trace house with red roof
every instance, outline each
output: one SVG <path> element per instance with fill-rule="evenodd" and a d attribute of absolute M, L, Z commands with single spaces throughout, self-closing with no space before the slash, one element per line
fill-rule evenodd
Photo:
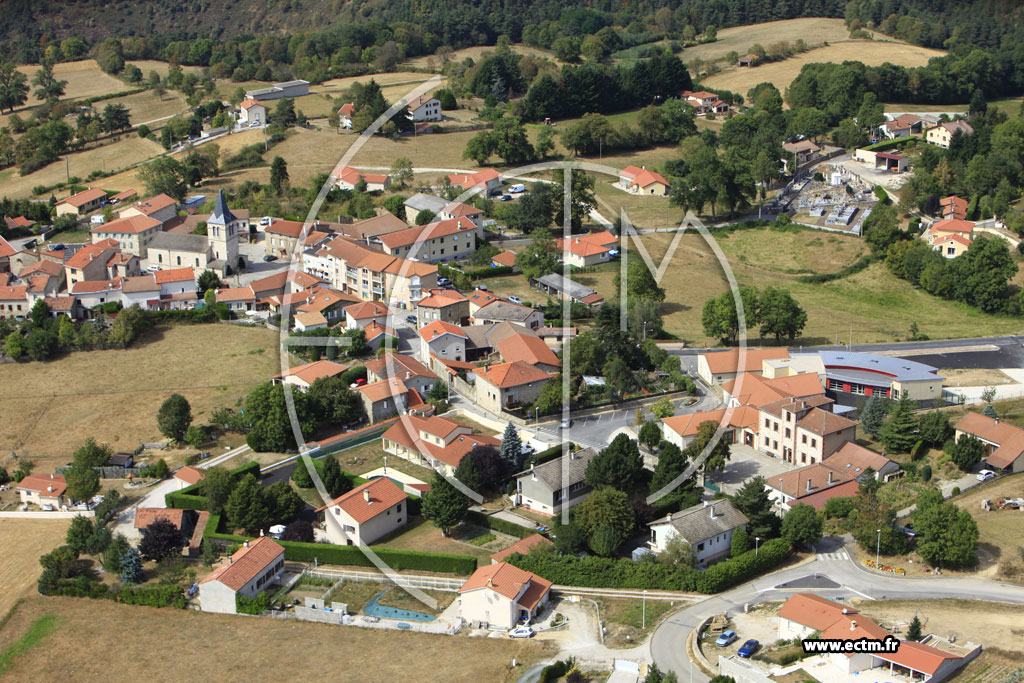
<path fill-rule="evenodd" d="M 728 409 L 722 409 L 672 416 L 661 419 L 663 437 L 683 450 L 696 438 L 701 424 L 710 420 L 717 427 L 723 419 L 727 420 L 722 438 L 727 443 L 741 443 L 752 445 L 757 436 L 758 410 L 747 405 Z"/>
<path fill-rule="evenodd" d="M 493 190 L 497 189 L 501 184 L 500 174 L 495 170 L 491 168 L 486 168 L 474 173 L 467 173 L 451 174 L 447 176 L 451 185 L 459 187 L 464 191 L 472 189 L 482 189 L 485 193 L 489 193 Z"/>
<path fill-rule="evenodd" d="M 473 368 L 476 399 L 477 403 L 486 409 L 499 414 L 505 409 L 531 405 L 535 402 L 544 386 L 555 377 L 556 373 L 548 372 L 520 360 L 493 365 L 485 368 Z"/>
<path fill-rule="evenodd" d="M 560 371 L 561 363 L 554 351 L 541 339 L 535 335 L 516 332 L 496 342 L 495 349 L 502 360 L 506 362 L 522 361 L 546 373 L 556 373 Z"/>
<path fill-rule="evenodd" d="M 339 127 L 346 129 L 351 129 L 352 125 L 351 118 L 355 111 L 355 104 L 350 102 L 342 105 L 338 110 L 339 122 Z"/>
<path fill-rule="evenodd" d="M 944 218 L 933 223 L 922 236 L 931 247 L 947 258 L 955 258 L 968 250 L 975 237 L 975 223 L 959 218 Z M 951 203 L 949 211 L 952 215 L 958 211 L 955 203 Z"/>
<path fill-rule="evenodd" d="M 570 265 L 581 268 L 600 264 L 608 261 L 612 256 L 612 252 L 618 250 L 618 237 L 605 229 L 604 231 L 589 233 L 556 240 L 556 245 L 566 262 Z"/>
<path fill-rule="evenodd" d="M 199 582 L 199 596 L 201 611 L 231 614 L 237 613 L 236 601 L 238 596 L 253 598 L 279 581 L 284 571 L 284 548 L 269 537 L 260 537 L 251 541 L 244 541 L 243 546 L 218 566 L 205 578 Z"/>
<path fill-rule="evenodd" d="M 81 216 L 101 208 L 107 200 L 107 193 L 100 188 L 91 188 L 57 201 L 55 206 L 56 216 L 66 215 Z"/>
<path fill-rule="evenodd" d="M 250 98 L 242 101 L 239 105 L 238 125 L 253 126 L 260 125 L 267 121 L 266 110 L 265 106 L 256 100 Z"/>
<path fill-rule="evenodd" d="M 965 120 L 959 119 L 954 121 L 944 121 L 929 129 L 925 132 L 925 137 L 928 142 L 937 146 L 948 149 L 954 135 L 959 132 L 964 135 L 972 135 L 975 129 Z"/>
<path fill-rule="evenodd" d="M 177 216 L 177 205 L 175 200 L 168 195 L 162 193 L 153 197 L 122 206 L 117 214 L 121 218 L 136 216 L 145 216 L 158 221 L 163 225 Z"/>
<path fill-rule="evenodd" d="M 822 462 L 819 462 L 766 478 L 765 483 L 769 498 L 782 513 L 788 512 L 797 503 L 803 503 L 811 506 L 818 510 L 823 509 L 828 500 L 838 497 L 850 497 L 858 495 L 860 484 L 852 474 L 832 467 Z"/>
<path fill-rule="evenodd" d="M 464 457 L 475 447 L 484 446 L 500 447 L 501 441 L 495 437 L 473 433 L 471 428 L 439 416 L 421 417 L 402 415 L 382 436 L 382 444 L 384 451 L 452 476 Z"/>
<path fill-rule="evenodd" d="M 417 390 L 407 387 L 401 379 L 391 378 L 359 386 L 355 390 L 362 400 L 368 422 L 375 423 L 401 414 L 428 415 L 433 412 L 433 407 L 424 402 L 421 394 Z"/>
<path fill-rule="evenodd" d="M 107 223 L 94 226 L 90 231 L 93 243 L 97 243 L 110 239 L 115 240 L 122 251 L 135 255 L 142 259 L 146 259 L 148 245 L 156 235 L 160 234 L 162 222 L 142 213 L 119 218 Z"/>
<path fill-rule="evenodd" d="M 386 174 L 365 172 L 349 166 L 344 166 L 331 172 L 335 182 L 335 187 L 344 190 L 354 190 L 361 180 L 366 182 L 366 192 L 384 192 L 390 185 L 390 176 Z"/>
<path fill-rule="evenodd" d="M 66 503 L 65 494 L 67 487 L 64 475 L 60 474 L 48 473 L 50 474 L 30 475 L 25 477 L 16 485 L 16 489 L 19 494 L 22 503 L 36 505 L 41 507 L 50 506 L 55 510 L 59 509 Z"/>
<path fill-rule="evenodd" d="M 389 313 L 388 307 L 382 302 L 370 301 L 372 302 L 361 302 L 350 304 L 344 308 L 345 318 L 345 328 L 350 330 L 359 329 L 363 329 L 372 323 L 386 324 Z"/>
<path fill-rule="evenodd" d="M 109 271 L 108 264 L 125 255 L 121 252 L 119 242 L 115 239 L 109 239 L 94 240 L 92 244 L 86 245 L 76 251 L 64 264 L 66 286 L 69 291 L 77 282 L 92 280 L 106 280 L 123 274 Z M 134 268 L 130 269 L 127 275 L 139 275 L 137 256 Z"/>
<path fill-rule="evenodd" d="M 517 256 L 516 252 L 510 250 L 506 250 L 496 255 L 492 258 L 492 264 L 496 267 L 507 267 L 512 269 L 513 273 L 520 272 L 516 263 Z"/>
<path fill-rule="evenodd" d="M 307 391 L 317 379 L 335 377 L 340 375 L 349 369 L 350 366 L 324 359 L 289 368 L 286 372 L 280 373 L 271 378 L 271 382 L 275 384 L 289 384 L 303 391 Z"/>
<path fill-rule="evenodd" d="M 256 296 L 251 286 L 243 286 L 245 287 L 223 288 L 215 291 L 217 303 L 224 303 L 230 310 L 238 312 L 250 311 L 255 310 L 256 304 Z"/>
<path fill-rule="evenodd" d="M 707 385 L 721 385 L 736 379 L 737 374 L 743 372 L 762 374 L 762 364 L 764 360 L 784 359 L 789 358 L 789 351 L 784 348 L 760 349 L 744 349 L 742 363 L 740 359 L 740 349 L 731 349 L 698 354 L 697 374 Z"/>
<path fill-rule="evenodd" d="M 177 481 L 180 490 L 198 483 L 204 479 L 206 475 L 204 471 L 192 466 L 183 466 L 173 473 L 173 479 Z"/>
<path fill-rule="evenodd" d="M 437 320 L 455 325 L 461 325 L 467 322 L 469 317 L 469 299 L 455 289 L 431 289 L 426 292 L 424 297 L 415 303 L 415 307 L 418 324 L 424 326 Z"/>
<path fill-rule="evenodd" d="M 699 91 L 695 92 L 686 90 L 681 93 L 681 98 L 696 109 L 697 115 L 705 115 L 709 113 L 718 114 L 726 113 L 730 110 L 730 106 L 720 98 L 717 94 L 706 91 Z"/>
<path fill-rule="evenodd" d="M 617 186 L 632 194 L 655 196 L 667 196 L 671 186 L 663 176 L 655 171 L 649 170 L 644 167 L 630 165 L 619 171 L 618 175 L 619 181 Z"/>
<path fill-rule="evenodd" d="M 458 606 L 460 615 L 464 621 L 484 624 L 488 627 L 510 629 L 521 623 L 526 623 L 538 617 L 548 603 L 552 583 L 537 575 L 518 568 L 506 562 L 481 567 L 474 572 L 459 590 Z"/>
<path fill-rule="evenodd" d="M 390 255 L 430 262 L 447 261 L 468 257 L 476 250 L 477 242 L 481 236 L 481 229 L 469 218 L 460 217 L 435 221 L 422 226 L 418 226 L 380 235 L 370 241 L 375 244 L 379 243 L 384 252 Z"/>
<path fill-rule="evenodd" d="M 955 424 L 955 436 L 957 441 L 966 436 L 972 436 L 980 440 L 986 447 L 985 463 L 994 469 L 1009 473 L 1018 473 L 1024 471 L 1024 430 L 997 418 L 993 418 L 979 413 L 969 412 Z"/>
<path fill-rule="evenodd" d="M 323 522 L 329 541 L 336 545 L 368 545 L 404 526 L 408 520 L 408 495 L 388 477 L 382 476 L 367 481 L 316 510 L 319 517 Z"/>
<path fill-rule="evenodd" d="M 846 442 L 854 441 L 857 422 L 831 412 L 835 401 L 822 395 L 799 398 L 788 397 L 759 406 L 758 435 L 754 445 L 760 451 L 794 465 L 802 465 L 818 463 L 836 451 Z"/>
<path fill-rule="evenodd" d="M 471 317 L 474 314 L 480 309 L 494 302 L 499 300 L 499 297 L 486 290 L 476 289 L 470 294 L 466 296 L 469 302 L 469 313 Z"/>
<path fill-rule="evenodd" d="M 31 308 L 28 298 L 28 288 L 24 285 L 10 286 L 4 285 L 0 287 L 0 318 L 21 318 L 27 316 Z"/>
<path fill-rule="evenodd" d="M 10 257 L 16 254 L 18 252 L 0 235 L 0 273 L 10 272 Z"/>
<path fill-rule="evenodd" d="M 552 541 L 538 533 L 534 533 L 519 540 L 508 548 L 491 555 L 492 564 L 497 564 L 504 561 L 513 554 L 527 555 L 534 550 L 538 548 L 550 548 L 554 546 Z"/>
<path fill-rule="evenodd" d="M 439 320 L 436 320 L 419 329 L 420 344 L 419 357 L 425 362 L 429 362 L 432 357 L 436 357 L 441 360 L 465 361 L 468 336 L 466 332 L 459 326 Z"/>
<path fill-rule="evenodd" d="M 427 121 L 442 121 L 441 105 L 438 98 L 429 94 L 424 94 L 410 100 L 407 105 L 408 118 L 414 122 Z"/>
<path fill-rule="evenodd" d="M 939 200 L 942 217 L 945 219 L 950 219 L 965 220 L 969 203 L 966 199 L 961 198 L 955 195 L 952 195 Z"/>
<path fill-rule="evenodd" d="M 425 396 L 439 379 L 435 373 L 411 355 L 392 352 L 388 352 L 381 357 L 366 361 L 367 378 L 368 382 L 375 382 L 394 378 L 401 379 L 407 388 L 416 390 L 421 396 Z"/>

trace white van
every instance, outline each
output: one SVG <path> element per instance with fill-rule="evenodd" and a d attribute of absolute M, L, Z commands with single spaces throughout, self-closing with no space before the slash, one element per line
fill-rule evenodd
<path fill-rule="evenodd" d="M 525 184 L 513 184 L 508 188 L 508 192 L 514 194 L 518 193 L 522 193 L 526 191 Z"/>

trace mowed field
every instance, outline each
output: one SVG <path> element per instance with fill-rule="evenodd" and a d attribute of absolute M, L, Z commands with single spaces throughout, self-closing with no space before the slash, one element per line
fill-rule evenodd
<path fill-rule="evenodd" d="M 746 54 L 754 44 L 759 44 L 766 48 L 771 44 L 785 41 L 792 44 L 802 39 L 808 46 L 849 40 L 849 31 L 841 18 L 798 18 L 730 28 L 718 30 L 716 41 L 684 49 L 681 56 L 684 61 L 688 62 L 695 58 L 710 60 L 722 58 L 734 50 L 740 55 Z"/>
<path fill-rule="evenodd" d="M 923 66 L 933 57 L 943 56 L 945 52 L 902 43 L 859 40 L 848 40 L 841 43 L 835 43 L 800 54 L 788 59 L 751 68 L 732 67 L 702 80 L 701 86 L 711 89 L 725 89 L 745 96 L 752 87 L 763 82 L 771 82 L 783 93 L 800 72 L 804 65 L 812 63 L 839 63 L 849 60 L 859 61 L 869 66 L 876 66 L 888 62 L 908 67 Z"/>
<path fill-rule="evenodd" d="M 0 633 L 0 642 L 13 643 L 43 614 L 57 614 L 59 626 L 35 647 L 17 657 L 7 675 L 10 680 L 48 680 L 71 679 L 84 682 L 182 681 L 195 679 L 197 671 L 207 680 L 319 680 L 329 671 L 342 672 L 346 681 L 370 682 L 405 679 L 413 671 L 418 681 L 437 682 L 511 681 L 529 665 L 555 653 L 540 643 L 522 639 L 472 638 L 365 629 L 277 619 L 208 614 L 198 612 L 123 605 L 104 600 L 35 597 L 22 603 Z M 112 633 L 127 634 L 132 647 L 109 647 Z M 188 643 L 202 643 L 199 647 L 179 646 L 184 636 Z M 514 670 L 508 667 L 514 657 L 522 666 Z"/>
<path fill-rule="evenodd" d="M 473 46 L 452 52 L 448 61 L 460 61 L 468 57 L 478 63 L 485 54 L 495 52 L 496 48 L 492 46 Z M 512 51 L 519 54 L 532 56 L 541 59 L 547 59 L 557 64 L 563 64 L 555 56 L 553 52 L 524 45 L 518 44 L 510 47 Z M 441 61 L 438 57 L 430 55 L 413 58 L 406 61 L 402 65 L 414 68 L 427 69 L 431 68 L 440 70 Z"/>
<path fill-rule="evenodd" d="M 36 581 L 42 569 L 37 558 L 63 543 L 70 520 L 0 519 L 0 547 L 6 551 L 0 554 L 0 618 L 7 614 L 17 600 L 27 595 L 36 594 Z M 11 642 L 8 638 L 0 636 L 0 643 Z"/>
<path fill-rule="evenodd" d="M 42 456 L 53 456 L 59 465 L 90 435 L 118 450 L 133 450 L 140 442 L 161 440 L 155 417 L 161 403 L 172 393 L 180 393 L 189 400 L 195 421 L 205 422 L 214 407 L 234 407 L 238 398 L 279 371 L 278 335 L 270 330 L 218 324 L 158 328 L 131 348 L 78 352 L 50 362 L 12 363 L 0 365 L 0 404 L 4 405 L 5 420 L 0 428 L 0 452 L 25 449 L 40 471 L 46 471 Z"/>
<path fill-rule="evenodd" d="M 1019 333 L 1024 327 L 1019 319 L 989 316 L 962 305 L 934 298 L 890 274 L 883 264 L 875 264 L 855 275 L 825 284 L 810 284 L 798 282 L 798 271 L 833 272 L 855 261 L 865 250 L 859 238 L 809 230 L 790 232 L 764 228 L 731 232 L 717 231 L 713 233 L 739 284 L 763 288 L 770 286 L 788 289 L 809 316 L 800 344 L 833 343 L 837 334 L 847 340 L 852 323 L 854 343 L 882 342 L 908 338 L 911 323 L 916 322 L 923 333 L 936 338 L 950 338 Z M 668 293 L 663 311 L 665 329 L 690 343 L 715 345 L 718 341 L 704 336 L 700 317 L 705 300 L 728 290 L 723 269 L 708 244 L 698 233 L 684 235 L 661 283 Z M 580 282 L 597 290 L 609 298 L 613 298 L 613 278 L 618 269 L 615 265 L 573 277 Z M 660 263 L 674 234 L 670 233 L 642 235 L 643 243 L 656 264 Z M 751 342 L 757 343 L 757 330 L 751 330 Z M 632 247 L 630 257 L 636 258 L 637 251 Z"/>
<path fill-rule="evenodd" d="M 59 63 L 54 66 L 54 74 L 57 79 L 66 81 L 65 92 L 62 99 L 75 99 L 92 97 L 127 90 L 137 86 L 130 85 L 103 71 L 94 59 L 71 62 Z M 25 65 L 16 67 L 28 76 L 30 83 L 36 72 L 40 69 L 40 65 Z M 41 102 L 34 95 L 35 87 L 32 85 L 26 106 L 33 106 Z"/>

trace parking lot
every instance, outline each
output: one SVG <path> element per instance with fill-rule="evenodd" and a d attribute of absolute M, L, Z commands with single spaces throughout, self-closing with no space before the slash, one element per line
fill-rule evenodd
<path fill-rule="evenodd" d="M 742 444 L 731 444 L 731 457 L 724 470 L 711 476 L 710 481 L 721 488 L 725 493 L 734 493 L 745 483 L 756 476 L 761 476 L 766 478 L 786 472 L 792 469 L 789 465 L 780 460 L 758 452 L 753 447 Z"/>

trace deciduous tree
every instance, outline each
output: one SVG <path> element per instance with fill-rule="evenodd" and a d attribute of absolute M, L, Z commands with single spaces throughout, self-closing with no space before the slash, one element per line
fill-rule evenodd
<path fill-rule="evenodd" d="M 181 548 L 185 546 L 185 540 L 180 530 L 170 521 L 163 519 L 158 519 L 142 530 L 139 546 L 139 553 L 145 559 L 159 562 L 165 558 L 180 552 Z"/>
<path fill-rule="evenodd" d="M 177 442 L 181 442 L 192 421 L 192 416 L 189 401 L 179 394 L 175 393 L 168 397 L 161 406 L 157 415 L 158 427 L 163 435 Z"/>
<path fill-rule="evenodd" d="M 422 499 L 421 512 L 424 518 L 429 520 L 442 531 L 442 535 L 446 536 L 450 535 L 451 530 L 465 519 L 469 506 L 469 499 L 458 490 L 439 473 L 435 473 L 431 483 L 431 490 L 425 493 Z"/>

